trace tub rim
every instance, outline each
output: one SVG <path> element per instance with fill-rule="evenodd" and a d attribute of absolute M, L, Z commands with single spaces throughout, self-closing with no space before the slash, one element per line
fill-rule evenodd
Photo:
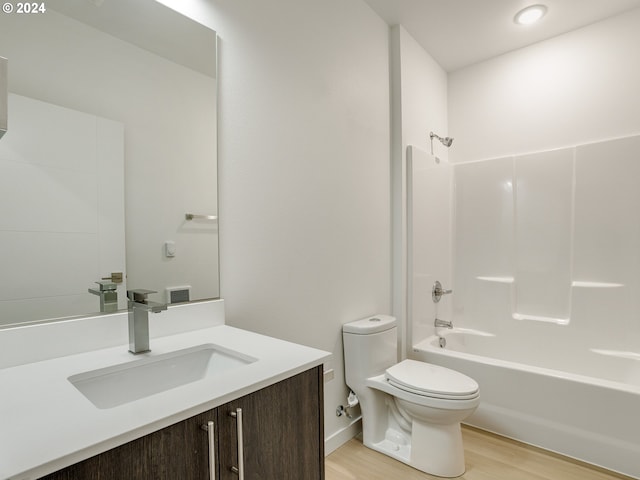
<path fill-rule="evenodd" d="M 412 346 L 412 351 L 416 353 L 425 352 L 452 357 L 502 368 L 514 369 L 576 383 L 599 386 L 629 393 L 640 395 L 640 386 L 596 377 L 526 364 L 519 362 L 494 358 L 467 352 L 462 352 L 439 346 L 439 339 L 448 335 L 454 334 L 476 336 L 495 337 L 495 334 L 478 330 L 454 327 L 453 329 L 449 329 L 442 335 L 434 334 Z"/>

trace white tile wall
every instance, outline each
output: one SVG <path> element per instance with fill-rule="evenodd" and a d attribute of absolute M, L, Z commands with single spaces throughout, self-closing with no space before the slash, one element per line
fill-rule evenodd
<path fill-rule="evenodd" d="M 97 229 L 97 219 L 95 213 L 97 211 L 96 174 L 54 167 L 18 162 L 9 159 L 0 161 L 0 189 L 5 200 L 0 206 L 0 228 L 4 230 L 17 231 L 57 231 L 95 233 Z M 7 133 L 7 145 L 11 142 L 12 137 Z M 88 157 L 91 162 L 95 164 L 95 158 Z M 92 141 L 95 141 L 95 127 Z M 95 157 L 95 147 L 91 154 Z M 13 129 L 22 128 L 14 125 Z"/>
<path fill-rule="evenodd" d="M 73 171 L 91 173 L 95 174 L 97 170 L 95 159 L 96 117 L 79 111 L 73 110 L 19 95 L 10 94 L 8 104 L 10 119 L 10 140 L 0 146 L 0 158 L 26 164 L 68 169 Z M 73 142 L 69 142 L 69 135 L 73 135 Z"/>
<path fill-rule="evenodd" d="M 0 144 L 0 263 L 9 275 L 0 275 L 0 325 L 17 321 L 78 314 L 98 310 L 99 299 L 86 291 L 95 282 L 114 271 L 125 272 L 124 235 L 124 157 L 122 124 L 25 97 L 9 94 L 11 127 Z M 124 284 L 119 289 L 122 307 L 125 303 Z"/>

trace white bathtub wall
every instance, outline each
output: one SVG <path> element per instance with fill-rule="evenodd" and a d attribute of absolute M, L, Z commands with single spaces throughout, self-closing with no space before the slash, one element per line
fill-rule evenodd
<path fill-rule="evenodd" d="M 472 328 L 473 324 L 467 321 L 466 312 L 473 312 L 483 319 L 483 324 L 492 331 L 497 329 L 502 319 L 511 314 L 511 290 L 514 274 L 514 246 L 513 242 L 514 220 L 514 163 L 512 158 L 503 158 L 480 163 L 459 164 L 455 166 L 455 185 L 453 203 L 455 237 L 453 249 L 455 253 L 453 280 L 453 317 L 455 326 Z"/>
<path fill-rule="evenodd" d="M 454 202 L 455 245 L 454 252 L 454 322 L 456 326 L 477 329 L 499 335 L 497 356 L 502 359 L 589 375 L 584 361 L 593 349 L 620 356 L 640 356 L 640 326 L 636 320 L 640 312 L 638 271 L 640 259 L 640 226 L 633 219 L 640 206 L 640 195 L 634 182 L 640 172 L 640 136 L 509 158 L 454 164 L 455 191 Z M 593 375 L 607 378 L 607 374 L 594 366 Z M 426 338 L 423 332 L 414 338 L 414 345 Z M 537 346 L 545 344 L 545 352 L 542 356 Z M 431 188 L 428 182 L 422 181 L 421 189 Z"/>
<path fill-rule="evenodd" d="M 573 149 L 563 149 L 554 151 L 515 157 L 515 180 L 516 180 L 514 200 L 515 232 L 514 236 L 515 258 L 515 301 L 513 314 L 516 319 L 532 319 L 560 324 L 568 324 L 570 315 L 572 244 L 573 186 Z"/>
<path fill-rule="evenodd" d="M 636 220 L 640 209 L 640 192 L 637 182 L 640 177 L 640 136 L 626 138 L 580 146 L 576 150 L 576 184 L 575 231 L 573 279 L 581 286 L 574 287 L 573 316 L 586 340 L 593 348 L 635 352 L 640 354 L 640 326 L 638 319 L 640 312 L 640 223 Z"/>

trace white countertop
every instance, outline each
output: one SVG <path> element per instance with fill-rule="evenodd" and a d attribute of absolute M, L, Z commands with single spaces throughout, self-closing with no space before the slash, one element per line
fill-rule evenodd
<path fill-rule="evenodd" d="M 128 345 L 123 345 L 0 369 L 0 480 L 29 480 L 34 479 L 210 409 L 321 364 L 330 357 L 330 353 L 223 325 L 152 339 L 150 353 L 134 356 L 127 351 Z M 201 380 L 138 400 L 108 409 L 98 409 L 67 380 L 73 375 L 120 363 L 131 362 L 173 351 L 208 343 L 221 346 L 257 358 L 256 362 Z"/>

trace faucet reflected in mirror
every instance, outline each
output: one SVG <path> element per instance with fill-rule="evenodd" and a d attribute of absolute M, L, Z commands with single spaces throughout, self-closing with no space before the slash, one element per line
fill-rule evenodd
<path fill-rule="evenodd" d="M 90 288 L 88 290 L 89 293 L 99 296 L 100 302 L 100 313 L 107 313 L 116 312 L 118 308 L 118 303 L 117 286 L 115 282 L 109 281 L 99 281 L 94 283 L 99 285 L 98 290 Z"/>
<path fill-rule="evenodd" d="M 129 350 L 133 354 L 145 353 L 150 351 L 149 343 L 149 320 L 148 316 L 149 312 L 154 313 L 159 313 L 167 309 L 168 305 L 148 300 L 148 295 L 156 292 L 151 290 L 141 289 L 127 291 L 128 303 Z"/>

